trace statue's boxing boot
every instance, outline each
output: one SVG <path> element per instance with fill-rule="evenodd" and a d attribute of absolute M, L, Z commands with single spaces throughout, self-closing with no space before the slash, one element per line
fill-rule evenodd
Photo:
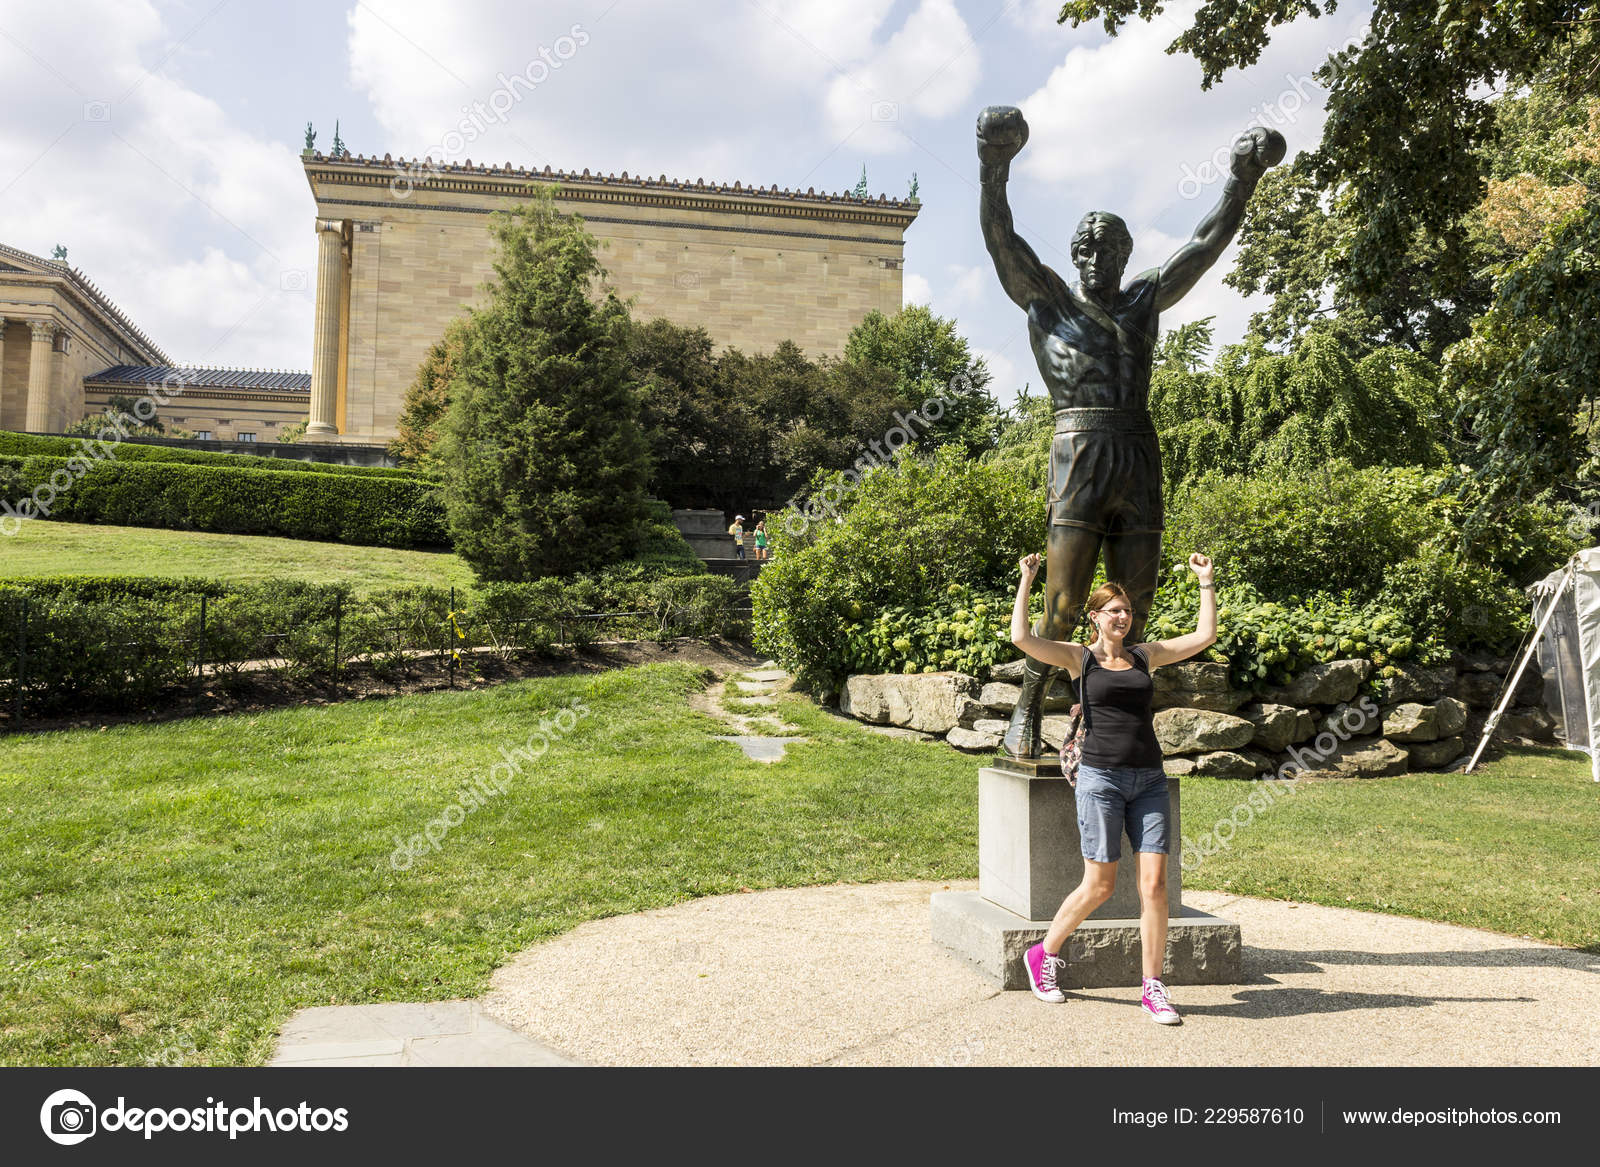
<path fill-rule="evenodd" d="M 1042 735 L 1042 705 L 1057 668 L 1044 664 L 1030 657 L 1025 662 L 1021 691 L 1007 730 L 1002 740 L 1002 747 L 1009 756 L 1016 758 L 1040 758 L 1045 753 Z"/>

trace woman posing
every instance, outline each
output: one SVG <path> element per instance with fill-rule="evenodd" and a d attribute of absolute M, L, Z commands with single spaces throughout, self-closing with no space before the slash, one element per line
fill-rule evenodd
<path fill-rule="evenodd" d="M 1042 943 L 1027 950 L 1025 962 L 1034 995 L 1047 1002 L 1066 1000 L 1057 983 L 1057 972 L 1066 962 L 1058 955 L 1072 932 L 1113 894 L 1124 828 L 1136 854 L 1141 907 L 1143 1010 L 1158 1024 L 1179 1024 L 1180 1017 L 1169 1001 L 1161 979 L 1168 924 L 1166 870 L 1171 841 L 1168 785 L 1153 724 L 1151 670 L 1187 659 L 1216 641 L 1216 612 L 1213 566 L 1208 557 L 1195 553 L 1188 564 L 1198 577 L 1201 597 L 1197 631 L 1178 638 L 1136 645 L 1123 643 L 1133 614 L 1127 591 L 1116 582 L 1107 582 L 1089 597 L 1087 607 L 1098 637 L 1090 645 L 1041 639 L 1029 627 L 1029 590 L 1041 563 L 1037 553 L 1023 557 L 1011 628 L 1011 641 L 1030 658 L 1066 669 L 1080 684 L 1081 699 L 1088 701 L 1088 723 L 1076 784 L 1076 803 L 1084 870 L 1083 880 L 1058 909 Z"/>

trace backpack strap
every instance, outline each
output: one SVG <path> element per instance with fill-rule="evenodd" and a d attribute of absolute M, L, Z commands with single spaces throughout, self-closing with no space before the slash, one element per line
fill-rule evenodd
<path fill-rule="evenodd" d="M 1089 702 L 1087 695 L 1087 675 L 1091 665 L 1098 665 L 1092 650 L 1086 647 L 1081 646 L 1083 650 L 1079 682 L 1079 701 L 1085 734 L 1092 732 L 1092 722 Z"/>

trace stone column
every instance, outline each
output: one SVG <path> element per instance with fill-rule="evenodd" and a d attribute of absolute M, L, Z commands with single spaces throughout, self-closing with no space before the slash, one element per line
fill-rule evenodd
<path fill-rule="evenodd" d="M 6 405 L 7 396 L 5 378 L 5 335 L 8 322 L 4 316 L 0 316 L 0 428 L 3 428 L 3 421 L 8 412 Z"/>
<path fill-rule="evenodd" d="M 340 341 L 342 326 L 341 316 L 344 258 L 343 257 L 343 221 L 320 219 L 315 222 L 319 245 L 315 315 L 313 363 L 307 436 L 337 434 L 335 420 Z"/>
<path fill-rule="evenodd" d="M 30 325 L 32 336 L 27 397 L 25 429 L 30 432 L 46 432 L 49 427 L 55 353 L 53 347 L 56 326 L 49 322 L 31 321 Z"/>

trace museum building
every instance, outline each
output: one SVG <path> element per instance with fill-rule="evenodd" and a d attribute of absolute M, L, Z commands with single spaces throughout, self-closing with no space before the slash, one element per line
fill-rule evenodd
<path fill-rule="evenodd" d="M 890 315 L 902 308 L 904 233 L 919 214 L 920 202 L 706 182 L 475 165 L 306 152 L 301 160 L 315 203 L 317 253 L 312 371 L 178 367 L 78 269 L 0 244 L 0 429 L 50 434 L 103 409 L 111 396 L 163 393 L 157 419 L 208 440 L 273 442 L 282 429 L 308 419 L 306 441 L 377 446 L 396 438 L 405 395 L 424 357 L 451 320 L 482 301 L 496 251 L 487 216 L 525 201 L 534 184 L 555 184 L 558 209 L 579 215 L 599 242 L 608 283 L 642 321 L 658 317 L 706 329 L 717 346 L 764 353 L 791 339 L 812 357 L 841 354 L 851 329 L 874 308 Z"/>

